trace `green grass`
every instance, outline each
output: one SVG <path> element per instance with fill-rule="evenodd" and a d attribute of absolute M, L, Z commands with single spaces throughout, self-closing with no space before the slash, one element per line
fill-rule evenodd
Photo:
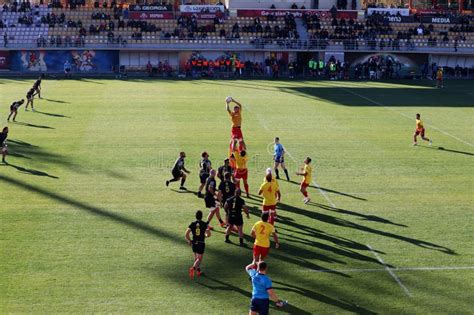
<path fill-rule="evenodd" d="M 180 150 L 187 151 L 187 167 L 193 172 L 186 186 L 194 192 L 198 185 L 198 160 L 202 151 L 207 149 L 216 168 L 227 152 L 230 124 L 224 109 L 224 98 L 230 94 L 244 103 L 244 131 L 250 157 L 250 187 L 255 194 L 272 159 L 267 150 L 274 136 L 278 136 L 292 156 L 285 159 L 293 174 L 307 155 L 313 157 L 316 182 L 327 190 L 327 199 L 315 188 L 309 189 L 314 204 L 304 206 L 297 184 L 280 181 L 282 196 L 277 226 L 281 239 L 281 249 L 271 251 L 268 261 L 276 293 L 291 303 L 283 310 L 271 309 L 275 313 L 308 314 L 359 313 L 424 314 L 437 313 L 474 314 L 474 270 L 394 271 L 413 297 L 408 296 L 367 248 L 369 243 L 388 266 L 398 268 L 474 266 L 473 227 L 473 169 L 474 149 L 472 81 L 447 82 L 444 90 L 433 89 L 432 82 L 404 81 L 391 83 L 357 82 L 191 81 L 97 80 L 43 81 L 43 100 L 35 100 L 39 113 L 20 111 L 17 120 L 28 124 L 10 124 L 9 166 L 0 166 L 0 313 L 85 313 L 242 314 L 247 312 L 251 288 L 243 267 L 251 261 L 251 250 L 225 244 L 221 231 L 214 232 L 208 242 L 204 263 L 205 279 L 188 280 L 187 269 L 192 259 L 191 251 L 184 241 L 184 232 L 196 209 L 204 208 L 204 202 L 191 193 L 179 193 L 176 184 L 167 189 L 163 183 L 170 177 L 169 169 Z M 32 81 L 0 79 L 1 119 L 5 122 L 9 104 L 24 95 Z M 433 147 L 411 147 L 415 112 L 420 112 L 427 128 L 427 136 L 434 139 Z M 245 221 L 244 229 L 247 235 L 259 212 L 259 199 L 247 200 L 252 207 L 251 219 Z M 352 269 L 382 269 L 374 272 L 356 272 Z M 316 272 L 324 269 L 337 270 L 333 272 Z"/>

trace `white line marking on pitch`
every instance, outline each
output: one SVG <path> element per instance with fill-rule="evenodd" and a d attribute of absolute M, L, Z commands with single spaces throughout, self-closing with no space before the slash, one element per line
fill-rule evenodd
<path fill-rule="evenodd" d="M 405 267 L 391 268 L 391 270 L 400 272 L 407 271 L 444 271 L 467 270 L 474 270 L 474 266 L 463 266 L 447 267 L 444 266 L 440 267 Z M 308 269 L 302 271 L 307 271 L 319 273 L 327 273 L 338 272 L 355 273 L 378 272 L 384 272 L 388 271 L 384 268 L 364 268 L 360 269 L 320 269 L 322 270 Z"/>
<path fill-rule="evenodd" d="M 400 279 L 393 271 L 373 249 L 370 245 L 366 245 L 369 250 L 381 264 L 385 266 L 385 269 L 399 285 L 407 295 L 407 296 L 412 297 L 414 297 L 413 296 L 407 288 L 402 282 Z"/>
<path fill-rule="evenodd" d="M 412 120 L 412 117 L 409 116 L 394 109 L 384 105 L 381 103 L 370 98 L 353 91 L 341 87 L 339 88 L 345 91 L 347 91 L 346 92 L 364 99 L 376 105 L 392 111 L 399 114 L 400 115 L 409 119 Z M 449 133 L 431 124 L 425 124 L 428 126 L 446 135 L 463 143 L 472 147 L 474 147 L 474 144 L 472 144 Z"/>

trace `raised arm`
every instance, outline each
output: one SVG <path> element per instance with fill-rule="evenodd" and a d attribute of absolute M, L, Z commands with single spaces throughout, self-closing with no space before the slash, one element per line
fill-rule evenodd
<path fill-rule="evenodd" d="M 242 104 L 237 101 L 238 100 L 232 99 L 232 103 L 233 102 L 238 106 L 239 106 L 242 111 L 243 106 L 242 108 Z"/>

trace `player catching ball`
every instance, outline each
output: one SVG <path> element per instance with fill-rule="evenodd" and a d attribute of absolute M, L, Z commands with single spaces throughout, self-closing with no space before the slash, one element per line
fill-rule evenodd
<path fill-rule="evenodd" d="M 201 276 L 201 270 L 200 268 L 202 261 L 205 249 L 205 238 L 211 236 L 211 232 L 207 227 L 207 223 L 202 220 L 203 215 L 202 211 L 198 210 L 195 215 L 196 221 L 192 222 L 189 226 L 185 233 L 185 237 L 189 245 L 192 246 L 192 250 L 194 254 L 194 260 L 193 264 L 189 269 L 189 274 L 190 278 L 194 278 L 195 272 L 197 272 L 197 277 Z M 190 236 L 192 233 L 192 241 Z"/>
<path fill-rule="evenodd" d="M 304 166 L 302 172 L 297 172 L 296 175 L 301 176 L 303 176 L 303 179 L 300 185 L 300 192 L 303 194 L 304 198 L 303 200 L 305 204 L 309 202 L 311 200 L 310 199 L 307 192 L 307 188 L 310 184 L 312 180 L 312 167 L 310 166 L 311 160 L 311 158 L 307 157 L 304 161 Z"/>
<path fill-rule="evenodd" d="M 242 132 L 241 128 L 242 122 L 242 105 L 231 97 L 230 96 L 226 98 L 226 109 L 232 122 L 231 135 L 230 148 L 230 152 L 233 152 L 235 144 L 234 141 L 237 140 L 241 143 L 238 149 L 239 153 L 244 145 L 244 141 Z M 232 111 L 230 109 L 229 103 L 233 103 L 235 104 Z"/>
<path fill-rule="evenodd" d="M 417 136 L 420 135 L 422 140 L 428 141 L 430 146 L 432 143 L 432 141 L 428 138 L 425 137 L 425 129 L 423 123 L 421 119 L 421 116 L 418 112 L 416 115 L 416 128 L 414 134 L 414 141 L 413 145 L 416 146 L 417 144 Z"/>

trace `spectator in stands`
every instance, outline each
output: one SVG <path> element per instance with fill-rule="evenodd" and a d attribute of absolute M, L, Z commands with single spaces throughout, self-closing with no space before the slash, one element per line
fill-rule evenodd
<path fill-rule="evenodd" d="M 6 31 L 5 31 L 3 36 L 4 42 L 4 47 L 6 48 L 8 45 L 8 35 Z"/>

